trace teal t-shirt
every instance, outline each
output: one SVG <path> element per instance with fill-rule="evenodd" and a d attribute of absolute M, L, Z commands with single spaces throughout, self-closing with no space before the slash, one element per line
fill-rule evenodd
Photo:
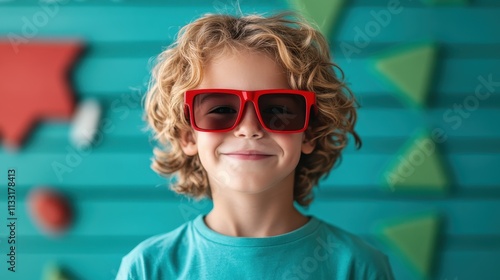
<path fill-rule="evenodd" d="M 168 233 L 154 236 L 142 242 L 123 258 L 116 280 L 161 279 L 281 279 L 297 280 L 302 279 L 356 279 L 385 280 L 394 278 L 387 257 L 382 253 L 356 236 L 339 228 L 326 223 L 312 216 L 306 224 L 296 230 L 276 236 L 257 238 L 227 236 L 214 231 L 205 224 L 203 214 Z"/>

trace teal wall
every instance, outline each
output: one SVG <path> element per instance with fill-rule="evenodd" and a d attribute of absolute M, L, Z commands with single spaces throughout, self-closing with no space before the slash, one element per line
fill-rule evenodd
<path fill-rule="evenodd" d="M 335 34 L 330 40 L 335 60 L 344 70 L 348 81 L 363 106 L 359 111 L 358 130 L 365 143 L 359 152 L 351 145 L 346 149 L 342 163 L 323 181 L 309 212 L 320 218 L 360 235 L 389 254 L 397 279 L 419 279 L 402 260 L 381 242 L 374 229 L 378 222 L 395 217 L 433 211 L 443 218 L 431 279 L 500 279 L 500 110 L 499 85 L 493 87 L 494 93 L 456 127 L 442 115 L 473 94 L 480 76 L 500 82 L 500 2 L 492 0 L 475 0 L 465 7 L 446 6 L 430 7 L 417 1 L 401 0 L 402 12 L 396 16 L 358 53 L 347 59 L 339 47 L 340 41 L 353 43 L 355 26 L 363 28 L 371 19 L 370 12 L 385 9 L 387 0 L 353 0 L 347 3 Z M 74 66 L 72 81 L 77 101 L 97 97 L 104 109 L 103 119 L 108 120 L 110 126 L 100 131 L 101 142 L 85 153 L 74 151 L 68 139 L 70 123 L 45 121 L 36 127 L 20 151 L 14 153 L 0 149 L 0 181 L 3 187 L 9 167 L 17 169 L 18 228 L 17 273 L 8 273 L 6 263 L 6 226 L 7 200 L 5 189 L 0 193 L 0 279 L 39 279 L 46 264 L 52 261 L 69 270 L 75 279 L 113 279 L 119 265 L 120 258 L 142 240 L 152 235 L 172 230 L 200 213 L 209 211 L 211 203 L 194 204 L 167 191 L 166 181 L 150 170 L 151 147 L 149 134 L 142 131 L 140 98 L 144 92 L 150 68 L 150 59 L 171 42 L 180 27 L 206 12 L 235 12 L 235 6 L 225 1 L 144 1 L 134 0 L 112 1 L 82 1 L 65 1 L 45 25 L 39 26 L 34 39 L 78 39 L 85 43 L 86 49 Z M 444 163 L 448 166 L 453 186 L 447 195 L 409 195 L 384 191 L 380 185 L 380 177 L 387 165 L 418 129 L 443 128 L 449 139 L 439 146 Z M 369 71 L 370 58 L 385 49 L 410 43 L 434 40 L 439 46 L 439 61 L 429 107 L 422 111 L 409 108 Z M 28 214 L 26 198 L 31 189 L 40 186 L 50 186 L 69 196 L 76 214 L 72 227 L 62 237 L 54 238 L 41 232 Z M 42 9 L 43 4 L 33 1 L 0 1 L 0 39 L 12 32 L 22 34 L 23 17 L 30 18 Z M 243 12 L 277 12 L 288 8 L 286 1 L 242 0 L 240 5 Z M 52 167 L 54 162 L 70 165 L 72 170 L 58 178 Z"/>

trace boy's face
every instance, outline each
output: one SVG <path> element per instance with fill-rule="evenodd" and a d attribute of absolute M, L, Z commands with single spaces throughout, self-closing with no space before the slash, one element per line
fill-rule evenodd
<path fill-rule="evenodd" d="M 228 132 L 209 132 L 191 131 L 183 133 L 181 141 L 184 152 L 188 155 L 198 155 L 203 166 L 207 172 L 210 185 L 214 194 L 219 190 L 229 192 L 260 193 L 272 189 L 293 187 L 294 172 L 302 153 L 308 154 L 313 151 L 315 145 L 305 140 L 305 133 L 295 133 L 285 134 L 268 132 L 261 126 L 252 103 L 246 103 L 242 119 L 236 128 Z M 197 88 L 202 89 L 215 88 L 249 90 L 276 89 L 289 89 L 288 83 L 284 70 L 269 57 L 261 53 L 245 51 L 220 55 L 205 66 L 203 80 Z"/>

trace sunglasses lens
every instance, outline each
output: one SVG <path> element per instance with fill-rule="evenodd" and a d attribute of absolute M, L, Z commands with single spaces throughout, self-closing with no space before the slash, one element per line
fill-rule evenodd
<path fill-rule="evenodd" d="M 269 129 L 277 131 L 289 131 L 300 130 L 305 126 L 306 112 L 307 110 L 305 97 L 297 94 L 289 94 L 285 93 L 281 94 L 267 94 L 260 96 L 258 101 L 260 113 L 266 127 Z"/>
<path fill-rule="evenodd" d="M 202 129 L 213 130 L 220 130 L 229 128 L 233 126 L 237 118 L 240 105 L 240 100 L 238 96 L 232 94 L 218 93 L 204 93 L 195 96 L 193 104 L 194 108 L 194 121 L 196 126 Z"/>

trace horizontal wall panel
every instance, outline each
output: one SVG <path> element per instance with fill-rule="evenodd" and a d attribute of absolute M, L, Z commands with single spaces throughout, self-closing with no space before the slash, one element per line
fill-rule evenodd
<path fill-rule="evenodd" d="M 94 41 L 86 43 L 85 52 L 85 56 L 96 58 L 110 58 L 129 57 L 127 58 L 152 57 L 158 55 L 165 47 L 173 42 L 173 40 L 150 41 L 142 40 L 140 41 Z M 473 58 L 483 58 L 496 59 L 500 58 L 500 52 L 498 51 L 500 44 L 474 44 L 469 42 L 465 43 L 453 43 L 439 42 L 439 60 Z M 397 46 L 403 43 L 380 42 L 374 41 L 362 48 L 356 47 L 357 41 L 337 41 L 335 37 L 329 42 L 334 61 L 338 58 L 348 58 L 353 59 L 369 57 Z M 346 46 L 352 46 L 360 50 L 350 55 Z"/>
<path fill-rule="evenodd" d="M 500 199 L 490 200 L 462 201 L 458 200 L 436 201 L 431 200 L 425 201 L 394 200 L 390 201 L 359 201 L 355 199 L 331 202 L 322 200 L 312 203 L 308 212 L 327 222 L 357 234 L 367 235 L 373 232 L 377 222 L 400 215 L 414 213 L 420 211 L 436 211 L 444 217 L 443 231 L 451 235 L 500 235 L 500 221 L 494 213 L 500 213 Z M 95 236 L 152 235 L 172 230 L 186 221 L 193 219 L 199 214 L 209 212 L 211 208 L 211 202 L 205 201 L 193 204 L 186 199 L 144 202 L 133 200 L 109 201 L 101 201 L 79 200 L 74 197 L 73 204 L 75 215 L 75 220 L 67 235 Z M 17 235 L 39 235 L 40 231 L 29 216 L 26 203 L 19 201 L 16 207 L 16 215 L 18 222 Z M 6 201 L 1 201 L 0 206 L 6 209 Z M 395 213 L 396 208 L 399 214 Z"/>
<path fill-rule="evenodd" d="M 0 279 L 11 280 L 44 279 L 42 277 L 48 265 L 52 263 L 56 263 L 61 268 L 67 271 L 69 279 L 82 280 L 93 279 L 114 280 L 119 267 L 120 261 L 124 253 L 117 254 L 84 254 L 86 255 L 72 253 L 64 254 L 19 254 L 17 258 L 16 269 L 15 273 L 8 272 L 5 265 L 2 263 L 3 267 L 0 271 Z M 102 246 L 107 246 L 110 244 L 99 244 Z"/>
<path fill-rule="evenodd" d="M 166 47 L 173 42 L 172 40 L 150 41 L 142 40 L 138 41 L 86 42 L 85 45 L 84 57 L 80 59 L 90 58 L 94 59 L 103 58 L 142 58 L 140 59 L 154 58 Z M 500 54 L 499 50 L 500 44 L 483 44 L 461 43 L 452 43 L 440 42 L 437 44 L 439 57 L 439 61 L 455 59 L 469 59 L 473 58 L 486 59 L 500 59 Z M 393 48 L 404 45 L 401 43 L 387 43 L 374 41 L 362 48 L 358 48 L 357 52 L 350 54 L 344 46 L 351 46 L 356 47 L 357 41 L 341 41 L 331 40 L 330 45 L 334 63 L 339 59 L 345 59 L 346 63 L 356 59 L 368 58 L 385 52 Z"/>
<path fill-rule="evenodd" d="M 437 141 L 447 141 L 453 138 L 457 139 L 461 138 L 472 139 L 478 138 L 485 139 L 500 137 L 500 122 L 486 120 L 500 120 L 500 110 L 479 107 L 475 110 L 468 110 L 463 107 L 461 111 L 451 106 L 447 108 L 420 110 L 404 109 L 380 109 L 362 108 L 358 110 L 358 120 L 355 128 L 362 138 L 376 138 L 397 137 L 405 139 L 409 139 L 419 131 L 427 129 L 430 133 L 436 128 L 440 128 Z M 151 139 L 151 131 L 146 129 L 147 124 L 143 119 L 144 111 L 127 106 L 125 102 L 118 99 L 115 104 L 105 110 L 101 119 L 101 125 L 96 133 L 96 140 L 97 146 L 91 150 L 98 150 L 100 144 L 116 137 L 140 137 L 146 139 Z M 47 120 L 34 129 L 25 142 L 28 146 L 32 138 L 34 142 L 52 139 L 68 139 L 71 131 L 71 122 Z M 61 147 L 60 152 L 64 152 L 67 147 Z M 139 104 L 134 104 L 134 108 L 138 108 Z M 0 150 L 5 149 L 3 146 Z"/>
<path fill-rule="evenodd" d="M 25 245 L 18 248 L 17 252 L 22 255 L 26 256 L 44 254 L 50 255 L 55 254 L 77 256 L 108 255 L 125 254 L 139 243 L 154 235 L 131 235 L 109 236 L 104 235 L 100 236 L 82 236 L 74 235 L 55 238 L 41 234 L 39 235 L 24 235 L 16 239 L 21 244 Z M 500 236 L 480 235 L 471 236 L 453 235 L 447 235 L 442 232 L 441 236 L 444 234 L 446 238 L 440 239 L 439 244 L 438 251 L 452 253 L 483 252 L 499 251 L 500 247 Z M 386 251 L 391 256 L 391 250 L 387 248 L 387 244 L 383 243 L 377 234 L 373 233 L 368 235 L 358 234 L 362 239 L 376 247 Z M 464 239 L 468 246 L 463 246 Z M 161 234 L 167 233 L 163 231 Z"/>
<path fill-rule="evenodd" d="M 479 274 L 484 280 L 489 278 L 494 279 L 500 277 L 500 270 L 498 265 L 500 257 L 500 250 L 492 251 L 475 251 L 459 252 L 445 251 L 441 253 L 441 260 L 437 275 L 439 275 L 439 279 L 446 279 L 450 280 L 461 279 L 477 279 Z"/>
<path fill-rule="evenodd" d="M 194 6 L 205 5 L 207 4 L 206 0 L 186 0 L 181 2 L 177 2 L 172 0 L 150 0 L 146 1 L 140 0 L 128 0 L 123 2 L 114 0 L 107 1 L 93 0 L 86 0 L 84 1 L 70 1 L 63 5 L 68 6 L 75 6 L 79 7 L 86 6 L 94 6 L 97 4 L 100 6 L 149 6 L 162 7 L 166 6 L 170 7 L 181 6 Z M 370 7 L 387 6 L 388 0 L 350 0 L 348 3 L 349 6 L 368 6 Z M 3 0 L 1 5 L 4 6 L 20 7 L 40 4 L 37 0 L 25 0 L 21 1 L 9 0 Z M 475 0 L 471 3 L 464 6 L 466 7 L 499 7 L 500 5 L 496 0 Z M 418 1 L 403 1 L 400 2 L 406 7 L 425 7 L 424 2 Z M 262 5 L 262 0 L 245 0 L 241 5 Z M 224 0 L 214 3 L 212 3 L 214 7 L 218 7 L 221 5 L 234 6 L 233 2 Z M 286 3 L 286 0 L 278 0 L 277 3 Z M 444 7 L 448 7 L 448 5 L 444 5 Z"/>
<path fill-rule="evenodd" d="M 495 201 L 500 199 L 500 192 L 498 186 L 451 186 L 451 191 L 440 193 L 418 192 L 394 192 L 389 189 L 383 188 L 377 185 L 330 185 L 320 182 L 319 186 L 316 186 L 313 191 L 314 201 L 330 202 L 334 203 L 338 201 L 377 201 L 381 202 L 388 201 L 410 201 L 419 202 L 430 200 L 437 202 L 442 202 L 446 200 L 459 201 Z M 162 182 L 155 185 L 149 185 L 119 186 L 111 185 L 93 186 L 89 188 L 88 185 L 49 185 L 45 184 L 31 185 L 27 185 L 17 184 L 16 195 L 18 201 L 26 201 L 32 189 L 40 187 L 49 187 L 57 189 L 63 193 L 69 200 L 90 201 L 98 202 L 99 201 L 126 201 L 133 200 L 144 203 L 148 201 L 176 201 L 184 199 L 188 200 L 188 197 L 178 194 L 171 190 L 171 184 L 166 182 Z M 0 198 L 0 201 L 7 201 L 7 197 Z"/>
<path fill-rule="evenodd" d="M 205 5 L 189 6 L 169 6 L 164 8 L 152 7 L 95 6 L 75 7 L 61 5 L 56 12 L 52 12 L 47 21 L 34 25 L 32 33 L 26 32 L 24 34 L 34 34 L 38 38 L 48 37 L 63 38 L 84 38 L 91 41 L 163 40 L 173 38 L 180 27 L 194 19 L 199 15 L 210 12 L 214 12 L 214 4 L 207 1 Z M 495 28 L 487 29 L 480 27 L 493 26 L 497 23 L 498 8 L 480 8 L 452 7 L 446 9 L 418 8 L 406 7 L 401 4 L 402 8 L 398 14 L 393 14 L 385 27 L 380 27 L 379 32 L 369 33 L 374 40 L 381 42 L 415 42 L 433 39 L 453 43 L 460 43 L 473 41 L 477 43 L 500 43 L 500 30 Z M 370 22 L 376 22 L 371 13 L 386 9 L 381 7 L 351 7 L 346 9 L 343 20 L 339 25 L 337 40 L 342 41 L 354 41 L 356 27 L 363 31 Z M 30 24 L 23 21 L 23 15 L 29 23 L 36 13 L 44 13 L 50 15 L 41 8 L 36 6 L 26 7 L 12 7 L 6 6 L 1 9 L 2 19 L 0 23 L 0 36 L 5 36 L 12 32 L 23 36 L 23 28 Z M 244 3 L 240 6 L 245 13 L 256 12 L 275 13 L 289 8 L 282 2 L 275 4 L 248 5 Z M 234 6 L 220 5 L 220 12 L 236 12 Z"/>
<path fill-rule="evenodd" d="M 362 7 L 358 8 L 347 9 L 343 15 L 343 20 L 339 25 L 339 31 L 337 37 L 340 41 L 346 40 L 349 41 L 354 40 L 357 30 L 361 30 L 372 40 L 382 42 L 392 42 L 405 41 L 406 43 L 413 42 L 418 42 L 424 40 L 438 40 L 441 42 L 452 42 L 457 43 L 474 41 L 476 43 L 494 43 L 499 41 L 500 30 L 493 28 L 487 30 L 481 27 L 494 26 L 497 22 L 498 11 L 494 8 L 482 8 L 450 7 L 446 9 L 418 8 L 405 7 L 403 0 L 401 2 L 400 9 L 391 14 L 391 18 L 382 24 L 372 14 L 387 10 L 385 7 L 381 8 Z M 498 38 L 487 38 L 487 36 L 495 36 Z M 369 26 L 377 25 L 378 29 Z"/>
<path fill-rule="evenodd" d="M 330 46 L 334 61 L 345 58 L 347 61 L 360 58 L 371 57 L 387 51 L 396 47 L 400 47 L 405 46 L 405 43 L 397 42 L 378 42 L 374 40 L 365 46 L 361 44 L 352 37 L 351 41 L 342 41 L 330 40 Z M 484 44 L 462 43 L 447 43 L 436 40 L 432 40 L 438 49 L 438 59 L 441 61 L 452 59 L 462 59 L 479 58 L 496 59 L 500 58 L 499 45 L 497 44 Z M 157 42 L 154 47 L 152 45 L 148 53 L 151 55 L 155 55 L 158 51 L 156 47 Z M 97 54 L 102 55 L 112 56 L 111 52 L 106 52 L 104 48 L 98 53 L 96 48 Z M 354 50 L 355 47 L 355 52 L 350 53 L 350 50 Z M 104 46 L 112 43 L 103 43 Z"/>
<path fill-rule="evenodd" d="M 112 134 L 108 134 L 92 148 L 92 153 L 96 154 L 103 153 L 115 153 L 119 154 L 125 152 L 129 154 L 152 154 L 153 147 L 156 142 L 145 136 L 124 136 Z M 500 154 L 500 138 L 496 137 L 449 137 L 444 143 L 438 144 L 440 150 L 450 154 L 458 154 L 485 153 Z M 350 135 L 348 146 L 344 149 L 343 154 L 348 157 L 351 154 L 388 154 L 393 155 L 399 151 L 408 141 L 408 137 L 401 136 L 395 137 L 378 137 L 374 136 L 366 137 L 362 131 L 358 131 L 362 137 L 362 149 L 356 149 L 354 145 L 354 141 Z M 40 133 L 36 133 L 25 142 L 18 153 L 45 154 L 65 152 L 73 146 L 70 142 L 69 137 L 60 136 L 60 137 Z M 6 149 L 0 149 L 1 153 L 11 153 Z"/>
<path fill-rule="evenodd" d="M 387 6 L 388 2 L 387 0 L 350 0 L 348 4 L 355 6 Z M 474 0 L 468 2 L 464 6 L 468 8 L 481 7 L 483 6 L 488 7 L 499 7 L 500 3 L 496 0 Z M 424 3 L 430 3 L 425 1 L 410 1 L 400 0 L 402 5 L 410 7 L 416 6 L 421 7 L 427 5 Z M 441 2 L 445 4 L 435 6 L 439 9 L 447 8 L 454 6 L 453 1 L 449 1 L 449 4 L 446 4 L 446 2 Z M 188 3 L 191 1 L 199 1 L 197 0 L 189 0 Z M 133 0 L 136 1 L 141 1 L 139 0 Z M 460 4 L 457 5 L 460 6 Z M 160 1 L 162 0 L 157 0 Z"/>
<path fill-rule="evenodd" d="M 153 57 L 135 58 L 97 58 L 87 57 L 74 67 L 74 85 L 78 95 L 83 97 L 87 95 L 94 96 L 117 94 L 136 94 L 143 93 L 149 80 L 149 72 L 153 63 L 149 60 Z M 430 91 L 430 95 L 451 95 L 475 94 L 477 89 L 481 98 L 487 99 L 493 93 L 500 90 L 498 84 L 500 80 L 500 71 L 498 67 L 500 59 L 451 59 L 438 62 L 441 74 Z M 368 59 L 353 59 L 349 61 L 341 56 L 334 61 L 341 67 L 345 74 L 347 82 L 356 96 L 368 96 L 374 93 L 384 93 L 390 96 L 395 90 L 383 82 L 370 69 L 372 61 Z M 486 88 L 481 81 L 490 81 L 490 87 Z"/>
<path fill-rule="evenodd" d="M 104 153 L 84 155 L 72 152 L 66 154 L 28 155 L 23 154 L 14 156 L 5 154 L 0 157 L 0 170 L 6 170 L 10 168 L 16 168 L 17 180 L 18 184 L 27 186 L 48 184 L 53 185 L 78 185 L 90 188 L 108 185 L 125 187 L 144 186 L 154 187 L 160 185 L 166 185 L 168 181 L 160 177 L 150 169 L 150 162 L 151 154 L 129 154 L 125 153 L 121 155 Z M 396 156 L 389 155 L 353 154 L 344 157 L 326 180 L 322 181 L 321 185 L 330 187 L 343 186 L 359 186 L 363 187 L 377 185 L 382 179 L 386 167 Z M 486 187 L 499 187 L 498 168 L 500 161 L 498 155 L 473 155 L 446 155 L 442 157 L 445 165 L 449 167 L 453 184 L 458 188 L 471 188 L 479 186 Z"/>
<path fill-rule="evenodd" d="M 454 235 L 499 235 L 500 227 L 500 220 L 494 215 L 500 211 L 500 200 L 482 201 L 462 201 L 458 200 L 436 201 L 430 199 L 426 201 L 397 200 L 380 203 L 379 201 L 340 201 L 336 202 L 318 201 L 310 205 L 310 212 L 315 214 L 319 218 L 344 229 L 359 234 L 367 234 L 374 231 L 374 229 L 380 222 L 394 217 L 398 217 L 426 211 L 434 211 L 441 215 L 444 221 L 442 231 L 447 234 Z"/>
<path fill-rule="evenodd" d="M 205 5 L 189 6 L 168 6 L 163 8 L 153 7 L 92 6 L 78 7 L 59 5 L 57 12 L 53 12 L 45 24 L 35 25 L 31 18 L 38 13 L 48 14 L 44 9 L 36 6 L 28 7 L 6 7 L 2 8 L 0 24 L 0 36 L 7 36 L 11 33 L 21 36 L 25 34 L 33 34 L 38 38 L 79 38 L 86 41 L 111 41 L 172 40 L 180 28 L 200 15 L 214 11 L 214 6 L 212 2 L 205 2 Z M 270 12 L 285 8 L 287 6 L 267 5 L 262 4 L 255 7 L 247 6 L 245 12 Z M 30 23 L 34 25 L 32 33 L 27 29 Z M 27 21 L 22 21 L 24 16 Z M 235 12 L 232 8 L 229 12 Z"/>
<path fill-rule="evenodd" d="M 498 267 L 498 259 L 500 259 L 500 251 L 478 251 L 474 250 L 462 252 L 444 250 L 436 253 L 436 260 L 434 263 L 432 276 L 428 279 L 450 280 L 473 279 L 478 279 L 478 274 L 480 279 L 495 279 L 500 275 L 500 271 Z M 417 275 L 399 256 L 392 253 L 388 253 L 392 268 L 396 279 L 413 280 L 421 280 L 422 278 Z M 484 275 L 492 276 L 490 277 L 481 277 Z"/>

